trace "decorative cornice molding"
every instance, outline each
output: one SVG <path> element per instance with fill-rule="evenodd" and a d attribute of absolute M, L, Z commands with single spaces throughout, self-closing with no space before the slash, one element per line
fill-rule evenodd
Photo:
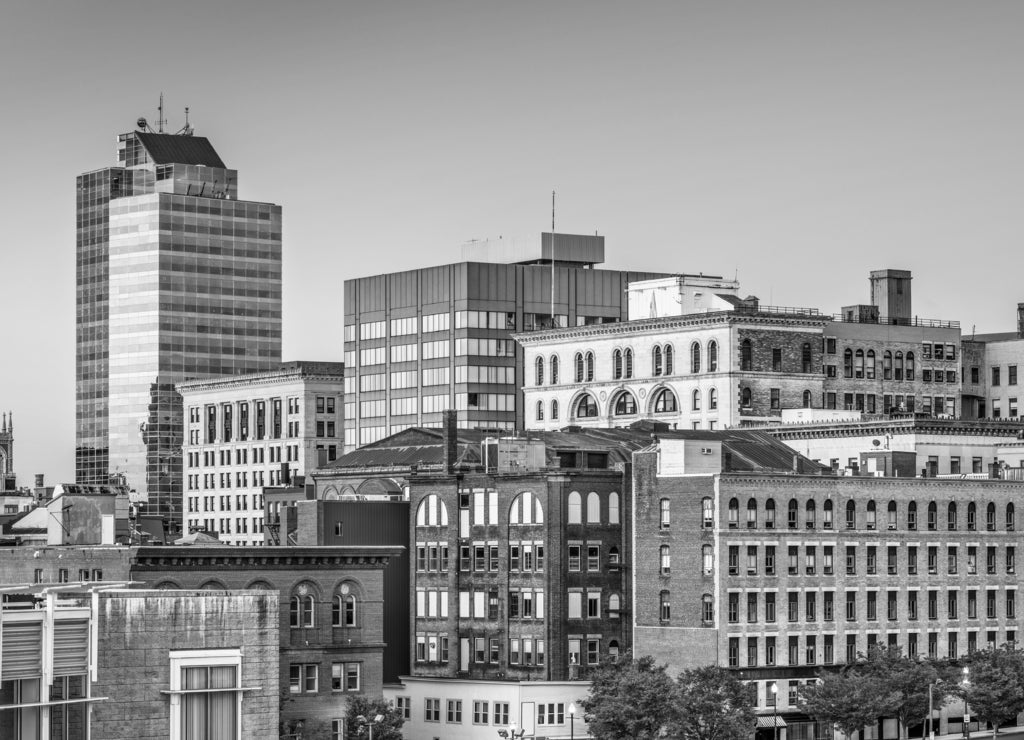
<path fill-rule="evenodd" d="M 397 557 L 405 548 L 396 546 L 380 547 L 223 547 L 198 548 L 190 547 L 151 547 L 139 548 L 134 566 L 141 569 L 174 570 L 197 568 L 216 570 L 232 569 L 257 570 L 293 569 L 298 566 L 336 566 L 382 568 L 387 565 L 391 557 Z"/>

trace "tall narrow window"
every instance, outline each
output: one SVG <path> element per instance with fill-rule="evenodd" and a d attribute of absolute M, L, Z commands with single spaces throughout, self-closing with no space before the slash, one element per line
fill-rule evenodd
<path fill-rule="evenodd" d="M 550 381 L 552 385 L 557 385 L 559 381 L 559 359 L 557 355 L 552 355 L 550 359 Z"/>
<path fill-rule="evenodd" d="M 701 410 L 701 395 L 699 390 L 694 390 L 692 393 L 692 410 L 697 411 Z"/>
<path fill-rule="evenodd" d="M 712 340 L 708 344 L 708 368 L 709 372 L 714 372 L 718 370 L 718 345 L 716 341 Z"/>
<path fill-rule="evenodd" d="M 701 348 L 699 342 L 693 342 L 691 346 L 691 373 L 699 373 L 701 368 Z"/>
<path fill-rule="evenodd" d="M 623 357 L 621 349 L 615 349 L 613 353 L 613 379 L 621 379 L 623 376 Z"/>
<path fill-rule="evenodd" d="M 627 348 L 624 352 L 624 377 L 628 379 L 633 377 L 633 352 L 631 348 Z"/>
<path fill-rule="evenodd" d="M 652 371 L 654 376 L 661 376 L 663 373 L 663 359 L 662 348 L 656 344 L 653 350 L 653 364 Z"/>
<path fill-rule="evenodd" d="M 544 385 L 544 361 L 543 357 L 537 357 L 535 363 L 535 385 L 540 386 Z"/>
<path fill-rule="evenodd" d="M 752 347 L 750 339 L 745 339 L 741 342 L 740 351 L 740 367 L 741 371 L 748 371 L 752 370 Z"/>
<path fill-rule="evenodd" d="M 559 406 L 557 400 L 551 400 L 551 420 L 558 420 L 559 416 Z"/>
<path fill-rule="evenodd" d="M 718 407 L 718 395 L 716 389 L 713 388 L 709 390 L 709 401 L 708 406 L 709 410 L 716 410 Z"/>
<path fill-rule="evenodd" d="M 664 375 L 673 375 L 673 348 L 671 344 L 666 344 L 663 349 L 664 355 Z"/>
<path fill-rule="evenodd" d="M 808 389 L 803 392 L 802 404 L 804 408 L 811 408 L 812 400 L 811 392 Z"/>
<path fill-rule="evenodd" d="M 812 373 L 812 352 L 810 343 L 802 343 L 801 363 L 802 373 Z"/>
<path fill-rule="evenodd" d="M 593 381 L 594 377 L 594 354 L 591 352 L 586 352 L 586 381 L 589 382 Z"/>
<path fill-rule="evenodd" d="M 543 401 L 538 401 L 536 405 L 536 421 L 544 421 L 544 405 Z"/>
<path fill-rule="evenodd" d="M 582 353 L 576 353 L 574 358 L 575 370 L 575 378 L 576 382 L 584 382 L 584 359 Z"/>

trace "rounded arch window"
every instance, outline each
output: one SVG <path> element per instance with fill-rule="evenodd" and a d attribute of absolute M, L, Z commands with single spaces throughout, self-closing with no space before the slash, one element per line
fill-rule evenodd
<path fill-rule="evenodd" d="M 876 515 L 877 513 L 876 504 L 874 500 L 868 500 L 866 507 L 866 525 L 868 529 L 876 529 L 877 521 Z"/>
<path fill-rule="evenodd" d="M 747 504 L 747 528 L 756 528 L 757 524 L 757 519 L 758 505 L 756 499 L 750 497 Z"/>
<path fill-rule="evenodd" d="M 750 387 L 743 387 L 741 390 L 741 408 L 750 408 L 752 403 L 752 393 Z"/>
<path fill-rule="evenodd" d="M 619 349 L 615 349 L 613 352 L 613 379 L 621 379 L 623 376 L 623 352 Z"/>
<path fill-rule="evenodd" d="M 947 530 L 957 530 L 957 504 L 954 502 L 949 502 L 947 509 Z"/>
<path fill-rule="evenodd" d="M 706 625 L 711 625 L 714 621 L 714 602 L 712 594 L 704 594 L 702 597 L 702 622 Z"/>
<path fill-rule="evenodd" d="M 716 410 L 718 407 L 718 394 L 716 388 L 709 389 L 709 401 L 708 406 L 709 410 Z"/>
<path fill-rule="evenodd" d="M 620 524 L 619 497 L 617 492 L 613 491 L 609 493 L 608 500 L 608 514 L 609 524 Z"/>
<path fill-rule="evenodd" d="M 598 416 L 598 408 L 595 400 L 593 396 L 588 393 L 582 395 L 575 405 L 575 418 L 592 418 Z"/>
<path fill-rule="evenodd" d="M 535 361 L 535 385 L 540 386 L 544 385 L 544 357 L 538 356 Z"/>
<path fill-rule="evenodd" d="M 916 501 L 909 501 L 907 509 L 907 528 L 910 530 L 917 530 L 917 515 L 918 509 Z"/>
<path fill-rule="evenodd" d="M 846 506 L 846 528 L 853 529 L 856 527 L 856 505 L 853 500 L 849 500 Z"/>
<path fill-rule="evenodd" d="M 904 362 L 904 356 L 902 351 L 897 351 L 895 354 L 895 371 L 894 378 L 897 380 L 903 380 Z"/>
<path fill-rule="evenodd" d="M 615 416 L 634 415 L 638 412 L 635 398 L 629 391 L 622 391 L 616 398 L 614 404 L 613 412 Z"/>
<path fill-rule="evenodd" d="M 621 610 L 621 599 L 620 595 L 616 593 L 613 593 L 609 595 L 608 609 L 610 618 L 619 618 Z"/>
<path fill-rule="evenodd" d="M 714 339 L 708 342 L 708 368 L 709 372 L 714 372 L 718 370 L 718 344 Z"/>
<path fill-rule="evenodd" d="M 559 416 L 559 405 L 557 400 L 551 400 L 551 420 L 558 420 Z"/>
<path fill-rule="evenodd" d="M 594 377 L 594 356 L 593 352 L 586 352 L 586 381 L 589 382 L 593 381 Z"/>
<path fill-rule="evenodd" d="M 832 499 L 826 499 L 823 504 L 823 527 L 826 529 L 833 529 L 833 524 L 834 507 Z"/>
<path fill-rule="evenodd" d="M 597 524 L 601 522 L 600 512 L 601 508 L 600 503 L 600 497 L 598 493 L 594 492 L 590 492 L 587 497 L 587 522 Z"/>
<path fill-rule="evenodd" d="M 663 352 L 661 346 L 655 345 L 653 349 L 652 358 L 652 372 L 654 376 L 662 376 L 664 368 L 663 363 Z"/>
<path fill-rule="evenodd" d="M 574 357 L 575 377 L 576 382 L 584 382 L 584 358 L 582 353 L 577 352 Z"/>
<path fill-rule="evenodd" d="M 857 349 L 854 356 L 854 378 L 864 378 L 864 363 L 865 357 L 863 349 Z"/>
<path fill-rule="evenodd" d="M 797 499 L 790 499 L 787 511 L 787 527 L 791 529 L 797 528 L 798 522 L 798 513 L 799 509 Z"/>
<path fill-rule="evenodd" d="M 994 503 L 988 502 L 986 509 L 986 531 L 994 531 L 996 528 L 996 508 Z"/>
<path fill-rule="evenodd" d="M 513 525 L 521 525 L 540 524 L 544 522 L 543 508 L 540 499 L 530 491 L 523 491 L 514 498 L 510 506 L 509 523 Z M 572 498 L 570 494 L 570 515 Z"/>
<path fill-rule="evenodd" d="M 618 640 L 611 639 L 608 644 L 608 653 L 609 657 L 613 660 L 617 660 L 620 654 L 620 648 Z M 618 615 L 616 612 L 616 618 Z"/>
<path fill-rule="evenodd" d="M 968 504 L 967 513 L 967 529 L 971 531 L 975 530 L 977 526 L 976 517 L 976 505 L 973 501 Z"/>
<path fill-rule="evenodd" d="M 810 343 L 802 343 L 801 356 L 801 361 L 802 373 L 812 373 L 812 351 Z"/>
<path fill-rule="evenodd" d="M 932 501 L 928 504 L 927 515 L 927 526 L 928 530 L 937 530 L 937 506 L 936 502 Z"/>
<path fill-rule="evenodd" d="M 752 370 L 752 347 L 750 339 L 743 339 L 740 345 L 740 361 L 742 371 L 748 371 Z"/>
<path fill-rule="evenodd" d="M 915 372 L 915 357 L 914 352 L 908 351 L 906 355 L 905 376 L 906 380 L 914 380 Z"/>
<path fill-rule="evenodd" d="M 626 348 L 623 354 L 624 369 L 623 367 L 624 377 L 628 379 L 633 377 L 633 350 L 630 348 Z"/>
<path fill-rule="evenodd" d="M 776 514 L 776 504 L 774 498 L 768 498 L 765 503 L 765 528 L 775 528 Z"/>
<path fill-rule="evenodd" d="M 674 351 L 671 344 L 666 344 L 663 349 L 664 357 L 664 375 L 672 375 L 674 370 Z"/>
<path fill-rule="evenodd" d="M 417 508 L 416 521 L 416 526 L 448 526 L 449 522 L 447 508 L 443 500 L 436 494 L 427 494 L 420 502 Z"/>
<path fill-rule="evenodd" d="M 843 354 L 844 372 L 844 377 L 848 378 L 852 378 L 854 373 L 853 352 L 851 348 L 845 349 Z"/>
<path fill-rule="evenodd" d="M 693 342 L 691 345 L 691 373 L 699 373 L 701 369 L 701 348 L 699 342 Z"/>
<path fill-rule="evenodd" d="M 876 354 L 873 349 L 869 349 L 866 354 L 865 375 L 866 379 L 875 379 L 876 375 Z"/>
<path fill-rule="evenodd" d="M 315 627 L 315 589 L 305 582 L 297 586 L 292 592 L 289 609 L 290 613 L 290 626 L 294 628 Z"/>
<path fill-rule="evenodd" d="M 701 410 L 701 395 L 700 390 L 696 389 L 692 391 L 692 410 L 697 411 Z"/>
<path fill-rule="evenodd" d="M 357 627 L 358 602 L 355 585 L 350 582 L 344 582 L 339 586 L 332 601 L 332 625 L 336 627 Z"/>
<path fill-rule="evenodd" d="M 897 505 L 894 500 L 890 500 L 887 507 L 887 530 L 893 530 L 897 529 Z"/>
<path fill-rule="evenodd" d="M 205 582 L 200 586 L 200 590 L 212 591 L 219 590 L 227 590 L 227 586 L 220 581 L 215 579 L 212 579 Z"/>
<path fill-rule="evenodd" d="M 544 421 L 544 405 L 543 401 L 537 401 L 536 408 L 536 421 Z"/>
<path fill-rule="evenodd" d="M 668 388 L 662 388 L 654 394 L 653 409 L 653 413 L 670 413 L 678 411 L 678 407 L 675 394 Z"/>
<path fill-rule="evenodd" d="M 582 523 L 582 497 L 580 493 L 576 491 L 571 491 L 568 496 L 567 509 L 568 516 L 567 521 L 570 524 L 578 524 Z"/>
<path fill-rule="evenodd" d="M 813 528 L 816 524 L 816 504 L 813 499 L 809 499 L 805 505 L 805 524 L 806 528 Z"/>
<path fill-rule="evenodd" d="M 1005 513 L 1005 527 L 1007 531 L 1015 531 L 1015 509 L 1014 504 L 1011 502 L 1006 504 Z"/>
<path fill-rule="evenodd" d="M 550 359 L 550 383 L 555 386 L 559 381 L 559 359 L 558 355 L 552 355 Z"/>
<path fill-rule="evenodd" d="M 738 519 L 739 503 L 737 498 L 731 498 L 728 504 L 728 525 L 730 528 L 734 528 L 738 526 Z"/>
<path fill-rule="evenodd" d="M 802 404 L 804 408 L 811 408 L 812 402 L 812 396 L 810 390 L 804 390 L 802 396 Z"/>

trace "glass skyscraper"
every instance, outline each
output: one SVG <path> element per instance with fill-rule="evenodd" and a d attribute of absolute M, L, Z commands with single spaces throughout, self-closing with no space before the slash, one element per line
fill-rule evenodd
<path fill-rule="evenodd" d="M 276 204 L 237 200 L 237 171 L 227 168 L 206 137 L 136 131 L 118 136 L 118 165 L 80 175 L 77 179 L 76 364 L 76 480 L 80 483 L 124 482 L 149 504 L 144 511 L 181 521 L 183 411 L 175 383 L 185 380 L 260 371 L 277 366 L 281 360 L 281 208 Z"/>

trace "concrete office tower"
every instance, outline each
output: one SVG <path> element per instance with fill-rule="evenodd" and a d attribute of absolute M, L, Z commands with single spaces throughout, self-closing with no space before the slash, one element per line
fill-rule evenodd
<path fill-rule="evenodd" d="M 556 234 L 554 241 L 555 297 L 552 311 L 552 237 L 543 233 L 539 242 L 519 243 L 504 239 L 470 244 L 463 251 L 464 262 L 345 281 L 345 447 L 348 451 L 411 426 L 440 426 L 442 411 L 457 409 L 459 427 L 510 430 L 523 427 L 522 392 L 523 381 L 522 351 L 512 339 L 513 332 L 614 322 L 627 319 L 626 285 L 664 274 L 592 269 L 604 261 L 604 237 Z"/>
<path fill-rule="evenodd" d="M 174 384 L 183 380 L 252 372 L 271 368 L 281 361 L 281 208 L 275 204 L 237 200 L 237 171 L 227 168 L 206 138 L 183 134 L 154 133 L 144 129 L 120 135 L 117 140 L 118 164 L 77 177 L 76 374 L 76 481 L 82 483 L 124 482 L 149 504 L 147 511 L 180 520 L 182 480 L 182 404 Z"/>

